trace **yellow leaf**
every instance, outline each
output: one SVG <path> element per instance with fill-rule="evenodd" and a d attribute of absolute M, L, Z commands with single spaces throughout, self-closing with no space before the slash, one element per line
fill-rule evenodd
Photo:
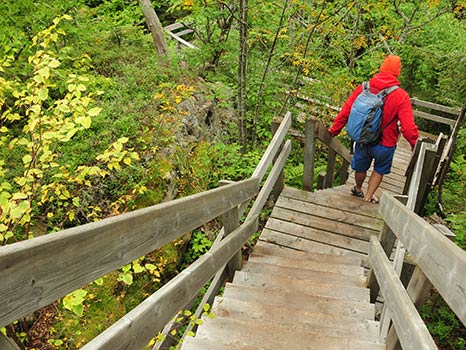
<path fill-rule="evenodd" d="M 57 60 L 53 59 L 53 60 L 49 62 L 48 67 L 53 68 L 57 68 L 60 64 L 61 63 Z"/>
<path fill-rule="evenodd" d="M 91 108 L 88 112 L 88 115 L 92 117 L 92 116 L 96 116 L 101 112 L 102 108 L 97 107 L 93 107 L 95 108 Z"/>
<path fill-rule="evenodd" d="M 131 165 L 131 158 L 124 158 L 123 162 L 128 165 Z"/>
<path fill-rule="evenodd" d="M 32 159 L 31 155 L 26 155 L 21 159 L 23 160 L 23 164 L 28 165 L 29 165 L 32 160 Z"/>

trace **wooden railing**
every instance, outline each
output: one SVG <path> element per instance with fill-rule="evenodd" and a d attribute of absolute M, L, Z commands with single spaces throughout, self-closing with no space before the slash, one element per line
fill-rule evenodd
<path fill-rule="evenodd" d="M 290 140 L 282 145 L 291 123 L 291 114 L 287 113 L 251 178 L 208 191 L 70 229 L 5 246 L 0 249 L 0 328 L 26 316 L 77 289 L 180 237 L 186 233 L 218 217 L 225 223 L 216 243 L 208 252 L 130 312 L 86 345 L 82 349 L 139 349 L 145 347 L 154 336 L 184 307 L 197 296 L 202 287 L 216 274 L 220 276 L 232 275 L 232 270 L 241 268 L 241 247 L 257 229 L 257 218 L 267 198 L 275 186 L 291 148 Z M 275 162 L 244 223 L 240 225 L 240 216 L 247 204 L 258 192 L 260 184 L 269 167 Z"/>
<path fill-rule="evenodd" d="M 372 300 L 377 295 L 379 287 L 385 303 L 389 310 L 393 323 L 386 339 L 387 349 L 397 349 L 400 342 L 403 349 L 436 349 L 435 344 L 418 312 L 424 301 L 430 289 L 429 281 L 438 291 L 462 323 L 466 325 L 466 309 L 465 305 L 466 295 L 466 253 L 436 229 L 394 197 L 388 194 L 384 193 L 381 199 L 379 213 L 385 222 L 378 240 L 371 236 L 370 262 L 373 269 L 368 278 L 368 285 L 371 289 Z M 400 241 L 417 265 L 413 275 L 406 290 L 402 285 L 389 259 L 396 238 Z"/>
<path fill-rule="evenodd" d="M 416 98 L 411 98 L 411 103 L 413 107 L 413 113 L 415 117 L 418 117 L 423 119 L 432 121 L 437 123 L 449 125 L 451 130 L 455 124 L 457 118 L 460 113 L 460 109 L 445 106 L 425 101 L 420 100 Z"/>
<path fill-rule="evenodd" d="M 305 128 L 305 136 L 303 188 L 309 191 L 313 191 L 316 141 L 317 139 L 327 146 L 328 150 L 327 166 L 326 171 L 319 174 L 317 189 L 329 188 L 333 186 L 333 182 L 335 177 L 336 157 L 338 154 L 342 159 L 343 163 L 340 169 L 340 184 L 346 183 L 348 176 L 348 171 L 351 160 L 351 156 L 349 150 L 337 139 L 332 136 L 322 122 L 315 118 L 311 118 L 306 121 Z"/>

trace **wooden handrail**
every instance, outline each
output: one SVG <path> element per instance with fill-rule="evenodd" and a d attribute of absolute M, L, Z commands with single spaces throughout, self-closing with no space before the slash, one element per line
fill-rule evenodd
<path fill-rule="evenodd" d="M 277 131 L 274 135 L 270 143 L 255 170 L 252 177 L 257 177 L 260 183 L 272 162 L 275 156 L 282 145 L 284 139 L 287 134 L 292 122 L 291 113 L 287 112 Z"/>
<path fill-rule="evenodd" d="M 445 113 L 449 114 L 455 118 L 459 115 L 461 109 L 457 108 L 449 107 L 442 105 L 429 102 L 417 99 L 418 98 L 411 98 L 411 102 L 413 106 L 417 106 L 431 109 L 436 111 Z"/>
<path fill-rule="evenodd" d="M 385 192 L 382 196 L 379 211 L 386 224 L 401 242 L 416 263 L 460 320 L 466 326 L 466 309 L 464 305 L 466 285 L 466 253 L 436 229 L 406 207 L 392 196 Z"/>
<path fill-rule="evenodd" d="M 320 120 L 312 118 L 315 120 L 315 134 L 317 138 L 327 146 L 335 151 L 339 155 L 344 159 L 349 162 L 351 162 L 351 156 L 349 151 L 347 147 L 342 144 L 339 140 L 333 137 L 323 123 Z"/>
<path fill-rule="evenodd" d="M 190 196 L 70 229 L 5 246 L 0 249 L 0 326 L 6 325 L 50 303 L 112 271 L 129 263 L 135 259 L 156 249 L 228 211 L 253 197 L 258 192 L 259 182 L 257 178 L 251 178 L 243 181 Z"/>
<path fill-rule="evenodd" d="M 104 349 L 108 350 L 131 349 L 140 349 L 147 345 L 157 332 L 162 329 L 169 320 L 194 297 L 211 277 L 233 256 L 257 229 L 258 225 L 257 215 L 251 218 L 220 242 L 217 248 L 211 250 L 200 258 L 118 321 L 82 348 L 84 350 L 91 350 Z"/>
<path fill-rule="evenodd" d="M 385 304 L 391 312 L 393 322 L 403 349 L 437 349 L 437 348 L 427 328 L 410 299 L 400 280 L 394 271 L 392 266 L 381 245 L 375 236 L 371 236 L 370 241 L 370 259 L 371 267 L 379 283 Z M 382 343 L 385 340 L 381 339 Z"/>

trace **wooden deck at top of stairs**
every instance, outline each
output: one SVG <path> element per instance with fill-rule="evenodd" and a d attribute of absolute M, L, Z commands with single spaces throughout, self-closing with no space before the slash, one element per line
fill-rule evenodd
<path fill-rule="evenodd" d="M 204 320 L 195 337 L 187 337 L 181 348 L 185 350 L 248 350 L 259 349 L 372 350 L 385 349 L 385 345 L 379 342 L 379 323 L 374 320 L 375 314 L 374 305 L 369 303 L 369 290 L 365 288 L 364 266 L 367 266 L 370 235 L 377 235 L 383 223 L 377 214 L 378 205 L 365 202 L 351 195 L 350 191 L 353 181 L 351 176 L 346 185 L 312 193 L 287 187 L 283 190 L 259 239 L 243 269 L 237 272 L 232 283 L 227 283 L 223 296 L 216 298 L 213 308 L 216 318 Z M 400 141 L 395 156 L 391 174 L 385 177 L 378 194 L 382 191 L 401 194 L 404 184 L 404 172 L 409 162 L 410 150 L 406 142 Z"/>

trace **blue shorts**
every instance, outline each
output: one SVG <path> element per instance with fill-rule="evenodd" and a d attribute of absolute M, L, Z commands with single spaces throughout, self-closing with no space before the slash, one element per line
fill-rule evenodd
<path fill-rule="evenodd" d="M 352 160 L 351 165 L 352 169 L 358 172 L 364 172 L 368 170 L 373 160 L 375 160 L 374 169 L 376 172 L 382 175 L 385 175 L 390 173 L 393 158 L 396 146 L 391 147 L 387 147 L 379 144 L 371 146 L 355 144 L 354 154 Z"/>

